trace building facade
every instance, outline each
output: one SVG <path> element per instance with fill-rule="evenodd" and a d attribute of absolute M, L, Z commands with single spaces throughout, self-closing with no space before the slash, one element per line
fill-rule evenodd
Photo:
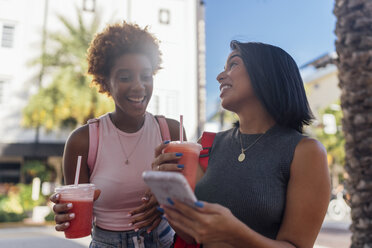
<path fill-rule="evenodd" d="M 184 124 L 189 140 L 196 140 L 203 128 L 205 117 L 205 54 L 204 8 L 202 1 L 197 0 L 45 0 L 0 0 L 0 121 L 0 182 L 19 182 L 20 175 L 19 170 L 25 160 L 39 159 L 59 169 L 65 140 L 71 130 L 60 130 L 49 133 L 41 129 L 26 129 L 21 126 L 22 110 L 26 105 L 30 96 L 37 92 L 38 84 L 48 84 L 48 78 L 44 78 L 42 82 L 38 82 L 38 74 L 40 70 L 37 66 L 32 67 L 28 64 L 42 53 L 43 45 L 48 42 L 45 33 L 59 30 L 63 27 L 56 17 L 59 13 L 72 20 L 76 19 L 76 8 L 83 10 L 83 18 L 89 20 L 94 12 L 99 12 L 102 20 L 100 31 L 109 23 L 124 21 L 138 23 L 141 27 L 149 26 L 149 30 L 161 41 L 160 48 L 163 54 L 163 69 L 154 77 L 154 91 L 148 110 L 154 114 L 161 114 L 171 118 L 178 119 L 180 114 L 184 114 Z"/>
<path fill-rule="evenodd" d="M 331 53 L 319 57 L 301 67 L 301 73 L 305 86 L 309 104 L 312 111 L 317 121 L 321 121 L 322 116 L 319 115 L 320 112 L 331 105 L 336 103 L 339 99 L 341 94 L 340 88 L 338 86 L 339 81 L 338 78 L 338 70 L 335 64 L 334 60 L 338 58 L 336 53 Z"/>

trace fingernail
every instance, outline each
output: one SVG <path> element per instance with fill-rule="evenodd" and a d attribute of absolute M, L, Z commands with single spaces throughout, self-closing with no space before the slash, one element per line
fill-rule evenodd
<path fill-rule="evenodd" d="M 164 213 L 164 209 L 160 207 L 157 207 L 157 210 L 162 213 Z"/>
<path fill-rule="evenodd" d="M 169 205 L 174 205 L 174 203 L 172 199 L 168 198 L 167 197 L 167 201 L 171 204 Z"/>
<path fill-rule="evenodd" d="M 150 234 L 151 232 L 151 230 L 147 230 L 147 234 Z"/>
<path fill-rule="evenodd" d="M 177 167 L 180 168 L 184 168 L 184 165 L 182 164 L 178 164 Z"/>
<path fill-rule="evenodd" d="M 67 206 L 68 208 L 72 208 L 73 204 L 72 206 L 72 203 L 68 203 Z"/>
<path fill-rule="evenodd" d="M 132 215 L 133 214 L 129 213 L 125 216 L 127 217 L 131 217 Z"/>
<path fill-rule="evenodd" d="M 129 223 L 128 225 L 129 227 L 133 226 L 133 223 Z"/>
<path fill-rule="evenodd" d="M 204 206 L 204 204 L 202 202 L 198 201 L 196 203 L 195 201 L 195 206 L 200 207 L 198 208 L 203 208 Z"/>
<path fill-rule="evenodd" d="M 178 157 L 182 156 L 184 154 L 182 153 L 176 153 L 175 155 Z"/>
<path fill-rule="evenodd" d="M 133 230 L 136 232 L 138 232 L 140 230 L 137 228 Z"/>
<path fill-rule="evenodd" d="M 57 197 L 57 200 L 60 196 L 60 194 L 58 192 L 55 196 L 56 199 Z"/>
<path fill-rule="evenodd" d="M 165 143 L 163 144 L 166 144 L 171 143 L 169 142 L 171 141 L 167 140 L 163 142 Z"/>
<path fill-rule="evenodd" d="M 148 201 L 150 199 L 147 197 L 142 197 L 141 200 L 144 201 Z"/>
<path fill-rule="evenodd" d="M 70 225 L 69 221 L 68 223 L 67 221 L 64 225 L 67 227 Z"/>
<path fill-rule="evenodd" d="M 69 216 L 71 218 L 75 218 L 75 214 L 74 213 L 70 213 Z"/>

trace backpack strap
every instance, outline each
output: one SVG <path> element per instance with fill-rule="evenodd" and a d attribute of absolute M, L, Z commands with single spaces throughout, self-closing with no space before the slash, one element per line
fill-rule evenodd
<path fill-rule="evenodd" d="M 96 160 L 98 148 L 99 140 L 99 119 L 91 119 L 87 122 L 89 126 L 89 148 L 87 162 L 88 167 L 90 171 L 91 174 L 93 170 Z"/>
<path fill-rule="evenodd" d="M 199 162 L 203 170 L 206 171 L 208 165 L 209 157 L 213 142 L 216 135 L 216 133 L 210 132 L 203 132 L 201 139 L 201 144 L 203 148 L 204 149 L 200 152 L 199 161 Z"/>
<path fill-rule="evenodd" d="M 171 139 L 168 125 L 166 120 L 164 116 L 160 115 L 156 115 L 155 117 L 159 125 L 162 138 L 163 141 L 169 140 L 170 141 Z"/>

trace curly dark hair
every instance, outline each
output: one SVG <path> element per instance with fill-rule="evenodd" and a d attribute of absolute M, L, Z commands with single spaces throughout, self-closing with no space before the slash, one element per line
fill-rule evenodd
<path fill-rule="evenodd" d="M 161 59 L 161 53 L 159 49 L 159 41 L 155 36 L 148 32 L 148 28 L 146 27 L 142 29 L 136 24 L 132 24 L 125 22 L 108 25 L 103 32 L 97 34 L 90 44 L 87 55 L 88 65 L 88 74 L 93 75 L 92 84 L 98 86 L 98 90 L 100 93 L 104 93 L 110 96 L 108 89 L 107 82 L 111 69 L 114 64 L 116 59 L 127 53 L 138 53 L 143 54 L 149 58 L 153 69 L 153 75 L 160 69 Z"/>

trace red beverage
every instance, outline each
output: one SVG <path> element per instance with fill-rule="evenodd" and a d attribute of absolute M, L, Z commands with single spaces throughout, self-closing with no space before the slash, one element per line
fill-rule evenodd
<path fill-rule="evenodd" d="M 67 212 L 75 214 L 75 218 L 70 221 L 70 225 L 65 231 L 65 238 L 79 238 L 87 236 L 91 234 L 93 203 L 94 192 L 95 188 L 94 184 L 79 184 L 77 185 L 68 185 L 59 187 L 55 189 L 55 192 L 60 194 L 60 203 L 72 203 L 73 207 Z"/>
<path fill-rule="evenodd" d="M 172 153 L 174 152 L 183 154 L 180 160 L 178 160 L 178 164 L 183 164 L 184 166 L 182 173 L 185 177 L 193 190 L 194 190 L 196 182 L 196 177 L 197 167 L 199 163 L 199 155 L 202 148 L 200 144 L 191 142 L 181 142 L 178 141 L 174 142 L 170 142 L 167 146 L 163 151 L 165 153 Z"/>
<path fill-rule="evenodd" d="M 75 213 L 75 218 L 70 221 L 70 225 L 65 231 L 65 237 L 71 239 L 75 238 L 79 238 L 87 236 L 91 234 L 92 214 L 93 202 L 91 201 L 59 201 L 62 203 L 72 203 L 73 205 L 72 209 L 68 212 L 71 213 Z"/>

